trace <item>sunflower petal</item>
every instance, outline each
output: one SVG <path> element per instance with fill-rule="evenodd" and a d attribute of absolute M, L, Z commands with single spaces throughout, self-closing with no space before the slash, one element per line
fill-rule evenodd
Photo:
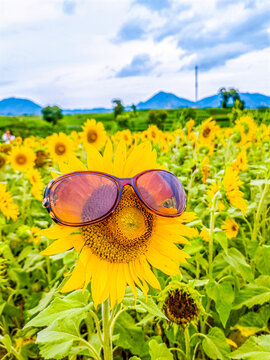
<path fill-rule="evenodd" d="M 51 244 L 44 250 L 39 253 L 42 255 L 53 255 L 64 252 L 73 248 L 73 241 L 72 236 L 68 236 L 57 240 L 56 240 Z"/>
<path fill-rule="evenodd" d="M 69 235 L 73 232 L 77 230 L 77 228 L 73 227 L 69 227 L 61 225 L 54 225 L 51 227 L 46 229 L 42 229 L 39 231 L 37 231 L 37 233 L 49 239 L 55 239 Z"/>

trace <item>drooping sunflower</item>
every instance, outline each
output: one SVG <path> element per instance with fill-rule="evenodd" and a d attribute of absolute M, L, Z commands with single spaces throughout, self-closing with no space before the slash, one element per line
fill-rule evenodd
<path fill-rule="evenodd" d="M 54 133 L 53 135 L 49 137 L 47 143 L 47 147 L 52 159 L 57 162 L 59 163 L 64 161 L 68 161 L 68 159 L 73 153 L 74 149 L 74 145 L 72 141 L 66 134 L 62 133 L 58 134 Z"/>
<path fill-rule="evenodd" d="M 247 160 L 246 149 L 244 148 L 238 155 L 236 159 L 232 164 L 232 168 L 237 171 L 243 171 L 247 169 L 248 168 L 247 164 Z"/>
<path fill-rule="evenodd" d="M 136 286 L 140 287 L 146 296 L 148 291 L 148 284 L 155 288 L 160 288 L 160 284 L 151 269 L 151 265 L 169 275 L 175 275 L 179 273 L 179 262 L 186 262 L 187 254 L 175 244 L 185 244 L 190 242 L 185 237 L 191 238 L 198 233 L 183 223 L 191 221 L 197 216 L 193 213 L 184 212 L 180 217 L 168 218 L 153 214 L 143 205 L 131 187 L 126 186 L 123 191 L 119 205 L 109 217 L 95 224 L 81 227 L 79 235 L 77 228 L 57 224 L 46 230 L 41 231 L 41 235 L 57 240 L 41 253 L 45 255 L 53 255 L 74 248 L 79 254 L 78 261 L 70 277 L 61 291 L 66 292 L 85 287 L 91 282 L 92 295 L 95 305 L 102 303 L 110 296 L 111 307 L 116 303 L 120 303 L 124 296 L 128 284 L 136 298 L 137 293 Z M 136 145 L 127 153 L 125 143 L 120 142 L 113 158 L 113 151 L 111 142 L 107 142 L 103 157 L 94 147 L 89 146 L 87 150 L 88 156 L 88 169 L 108 173 L 121 178 L 126 177 L 131 177 L 147 169 L 160 168 L 156 158 L 156 151 L 152 150 L 151 143 Z M 60 167 L 61 173 L 83 170 L 87 169 L 76 157 L 70 162 Z"/>
<path fill-rule="evenodd" d="M 23 172 L 27 171 L 29 169 L 33 168 L 34 165 L 35 155 L 34 151 L 30 148 L 25 146 L 16 147 L 18 146 L 14 147 L 13 147 L 8 156 L 8 159 L 13 169 L 16 170 Z"/>
<path fill-rule="evenodd" d="M 13 221 L 16 221 L 18 217 L 19 211 L 17 204 L 14 203 L 12 197 L 11 193 L 8 191 L 6 185 L 2 183 L 0 183 L 0 210 L 3 214 L 9 221 L 10 217 Z"/>
<path fill-rule="evenodd" d="M 201 304 L 201 295 L 194 289 L 190 286 L 184 283 L 177 281 L 172 281 L 161 293 L 159 297 L 159 302 L 160 306 L 167 317 L 170 321 L 182 326 L 183 330 L 191 323 L 197 324 L 195 323 L 199 320 L 199 315 L 204 312 L 203 308 Z"/>
<path fill-rule="evenodd" d="M 207 189 L 207 194 L 210 198 L 211 200 L 209 204 L 208 205 L 210 208 L 212 205 L 212 201 L 215 195 L 219 190 L 220 192 L 220 182 L 218 179 L 216 183 L 216 181 L 211 183 L 208 190 Z M 222 201 L 220 199 L 217 204 L 217 209 L 220 211 L 224 210 L 225 207 Z"/>
<path fill-rule="evenodd" d="M 243 184 L 239 177 L 238 172 L 234 170 L 231 166 L 227 166 L 226 168 L 224 177 L 223 182 L 226 194 L 227 197 L 232 206 L 233 206 L 239 209 L 245 215 L 248 208 L 247 204 L 243 198 L 244 193 L 243 192 L 239 190 L 239 186 Z"/>
<path fill-rule="evenodd" d="M 224 221 L 222 226 L 221 227 L 222 229 L 226 234 L 229 240 L 230 239 L 235 238 L 237 236 L 239 228 L 238 224 L 232 219 L 229 218 Z"/>
<path fill-rule="evenodd" d="M 96 122 L 96 120 L 94 119 L 88 119 L 86 123 L 81 127 L 83 128 L 82 137 L 84 146 L 86 149 L 88 145 L 90 145 L 94 146 L 97 150 L 101 150 L 105 144 L 107 139 L 106 130 L 105 132 L 104 125 L 100 122 Z"/>

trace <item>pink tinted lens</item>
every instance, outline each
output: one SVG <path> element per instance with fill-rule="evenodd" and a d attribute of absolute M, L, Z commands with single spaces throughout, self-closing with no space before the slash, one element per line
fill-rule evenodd
<path fill-rule="evenodd" d="M 186 199 L 184 190 L 181 183 L 176 176 L 168 172 L 162 171 L 152 171 L 142 174 L 137 180 L 137 187 L 143 199 L 147 205 L 155 211 L 161 214 L 169 216 L 172 215 L 180 215 L 184 211 L 186 204 Z"/>
<path fill-rule="evenodd" d="M 74 174 L 61 179 L 54 184 L 50 190 L 49 197 L 50 205 L 56 217 L 61 221 L 71 224 L 86 223 L 90 221 L 94 221 L 102 217 L 110 211 L 113 207 L 117 198 L 118 190 L 116 183 L 111 179 L 101 175 L 93 174 Z"/>

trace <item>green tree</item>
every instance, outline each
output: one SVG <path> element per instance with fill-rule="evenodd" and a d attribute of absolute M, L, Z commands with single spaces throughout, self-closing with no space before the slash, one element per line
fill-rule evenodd
<path fill-rule="evenodd" d="M 62 110 L 57 106 L 48 106 L 42 109 L 43 116 L 43 119 L 47 121 L 48 122 L 53 123 L 54 125 L 56 124 L 58 120 L 62 119 L 63 115 L 62 114 Z"/>
<path fill-rule="evenodd" d="M 230 94 L 225 88 L 221 88 L 219 91 L 219 95 L 220 93 L 222 97 L 222 101 L 221 106 L 223 108 L 227 108 L 227 104 L 230 97 Z"/>
<path fill-rule="evenodd" d="M 136 108 L 135 104 L 131 104 L 133 105 L 131 106 L 133 111 L 133 115 L 136 116 L 137 112 L 136 113 Z"/>
<path fill-rule="evenodd" d="M 120 99 L 116 99 L 112 100 L 112 101 L 114 105 L 114 117 L 117 118 L 117 116 L 122 114 L 124 112 L 124 108 L 122 104 Z"/>

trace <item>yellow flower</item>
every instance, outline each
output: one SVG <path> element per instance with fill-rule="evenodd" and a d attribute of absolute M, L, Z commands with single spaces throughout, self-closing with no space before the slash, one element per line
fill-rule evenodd
<path fill-rule="evenodd" d="M 57 162 L 60 163 L 58 162 L 68 161 L 68 159 L 73 153 L 74 149 L 74 145 L 72 141 L 66 134 L 62 133 L 58 134 L 54 133 L 53 135 L 48 138 L 47 147 L 52 159 Z"/>
<path fill-rule="evenodd" d="M 184 133 L 182 129 L 176 129 L 173 134 L 176 138 L 179 137 L 179 140 L 182 141 L 184 140 Z"/>
<path fill-rule="evenodd" d="M 82 126 L 83 130 L 82 137 L 84 146 L 86 149 L 88 145 L 92 145 L 93 146 L 98 150 L 102 149 L 107 139 L 106 132 L 104 128 L 104 125 L 100 122 L 96 122 L 96 120 L 94 119 L 88 119 L 86 123 Z"/>
<path fill-rule="evenodd" d="M 152 144 L 156 144 L 160 141 L 161 133 L 161 132 L 156 125 L 150 125 L 147 130 L 148 135 L 148 139 L 149 139 L 154 143 Z"/>
<path fill-rule="evenodd" d="M 22 144 L 22 138 L 19 136 L 17 136 L 14 141 L 15 144 L 20 145 Z"/>
<path fill-rule="evenodd" d="M 17 204 L 14 203 L 10 192 L 8 191 L 7 190 L 6 185 L 2 183 L 0 183 L 0 210 L 3 214 L 9 221 L 10 217 L 13 221 L 16 221 L 18 217 L 19 211 Z"/>
<path fill-rule="evenodd" d="M 201 130 L 199 137 L 199 143 L 202 145 L 206 144 L 207 145 L 211 143 L 215 138 L 215 134 L 216 122 L 212 120 L 211 116 L 210 118 L 203 122 Z"/>
<path fill-rule="evenodd" d="M 207 194 L 211 199 L 212 200 L 217 192 L 220 190 L 220 182 L 219 180 L 216 182 L 211 183 L 208 190 L 207 189 Z M 225 207 L 222 201 L 220 199 L 217 204 L 217 209 L 220 211 L 224 210 Z M 212 202 L 211 202 L 207 205 L 210 207 L 212 206 Z"/>
<path fill-rule="evenodd" d="M 206 228 L 205 228 L 201 231 L 200 236 L 204 241 L 209 242 L 209 230 Z"/>
<path fill-rule="evenodd" d="M 0 154 L 0 169 L 4 167 L 6 163 L 6 157 Z"/>
<path fill-rule="evenodd" d="M 223 181 L 224 186 L 226 194 L 227 197 L 232 206 L 233 206 L 241 210 L 241 212 L 245 215 L 248 207 L 244 199 L 243 198 L 244 193 L 239 190 L 239 186 L 243 184 L 243 183 L 239 178 L 238 173 L 230 166 L 229 165 L 226 169 L 225 174 Z"/>
<path fill-rule="evenodd" d="M 175 244 L 186 244 L 190 242 L 185 237 L 193 238 L 195 230 L 183 224 L 192 221 L 197 216 L 193 213 L 183 213 L 180 217 L 170 218 L 155 215 L 144 206 L 130 187 L 126 186 L 123 191 L 119 205 L 109 217 L 95 224 L 80 227 L 81 234 L 73 232 L 78 232 L 78 228 L 60 225 L 56 225 L 46 230 L 41 231 L 41 235 L 51 239 L 58 239 L 42 252 L 45 255 L 51 255 L 75 248 L 79 255 L 78 261 L 71 275 L 61 291 L 66 292 L 85 287 L 91 282 L 92 297 L 96 306 L 110 297 L 111 307 L 116 303 L 120 303 L 124 296 L 128 284 L 136 298 L 137 295 L 136 286 L 140 287 L 147 297 L 148 284 L 155 288 L 160 289 L 160 285 L 150 266 L 156 267 L 168 275 L 179 275 L 179 263 L 185 262 L 188 255 Z M 87 148 L 88 164 L 89 170 L 105 172 L 121 178 L 131 177 L 145 170 L 160 167 L 156 158 L 156 151 L 152 150 L 151 143 L 136 145 L 127 153 L 125 144 L 120 142 L 113 157 L 112 142 L 107 142 L 103 157 L 92 145 Z M 87 168 L 77 159 L 73 158 L 61 171 L 62 173 L 83 170 Z"/>
<path fill-rule="evenodd" d="M 122 140 L 129 146 L 131 146 L 133 142 L 133 137 L 129 129 L 125 129 L 127 130 L 119 131 L 116 133 L 116 138 L 120 139 L 118 140 Z"/>
<path fill-rule="evenodd" d="M 208 178 L 210 173 L 209 160 L 208 156 L 207 156 L 205 157 L 204 158 L 204 159 L 202 163 L 202 171 L 201 169 L 202 175 L 202 182 L 205 183 Z"/>
<path fill-rule="evenodd" d="M 22 146 L 18 147 L 13 147 L 8 156 L 8 159 L 13 169 L 16 170 L 23 172 L 31 168 L 33 168 L 34 165 L 35 155 L 34 151 L 32 149 L 25 146 Z"/>
<path fill-rule="evenodd" d="M 238 155 L 236 160 L 232 163 L 232 168 L 238 172 L 239 171 L 243 171 L 247 169 L 248 168 L 247 163 L 246 149 L 243 149 Z"/>
<path fill-rule="evenodd" d="M 229 240 L 237 236 L 239 228 L 238 224 L 232 219 L 229 218 L 224 221 L 222 226 L 221 227 L 222 229 L 226 234 Z"/>
<path fill-rule="evenodd" d="M 192 119 L 190 119 L 187 123 L 187 131 L 188 135 L 190 135 L 193 129 L 193 127 L 195 123 L 196 122 Z"/>
<path fill-rule="evenodd" d="M 32 185 L 32 190 L 31 188 L 32 193 L 36 199 L 42 201 L 43 197 L 43 192 L 44 184 L 42 180 L 41 176 L 38 170 L 36 169 L 32 169 L 27 173 L 27 177 Z"/>

